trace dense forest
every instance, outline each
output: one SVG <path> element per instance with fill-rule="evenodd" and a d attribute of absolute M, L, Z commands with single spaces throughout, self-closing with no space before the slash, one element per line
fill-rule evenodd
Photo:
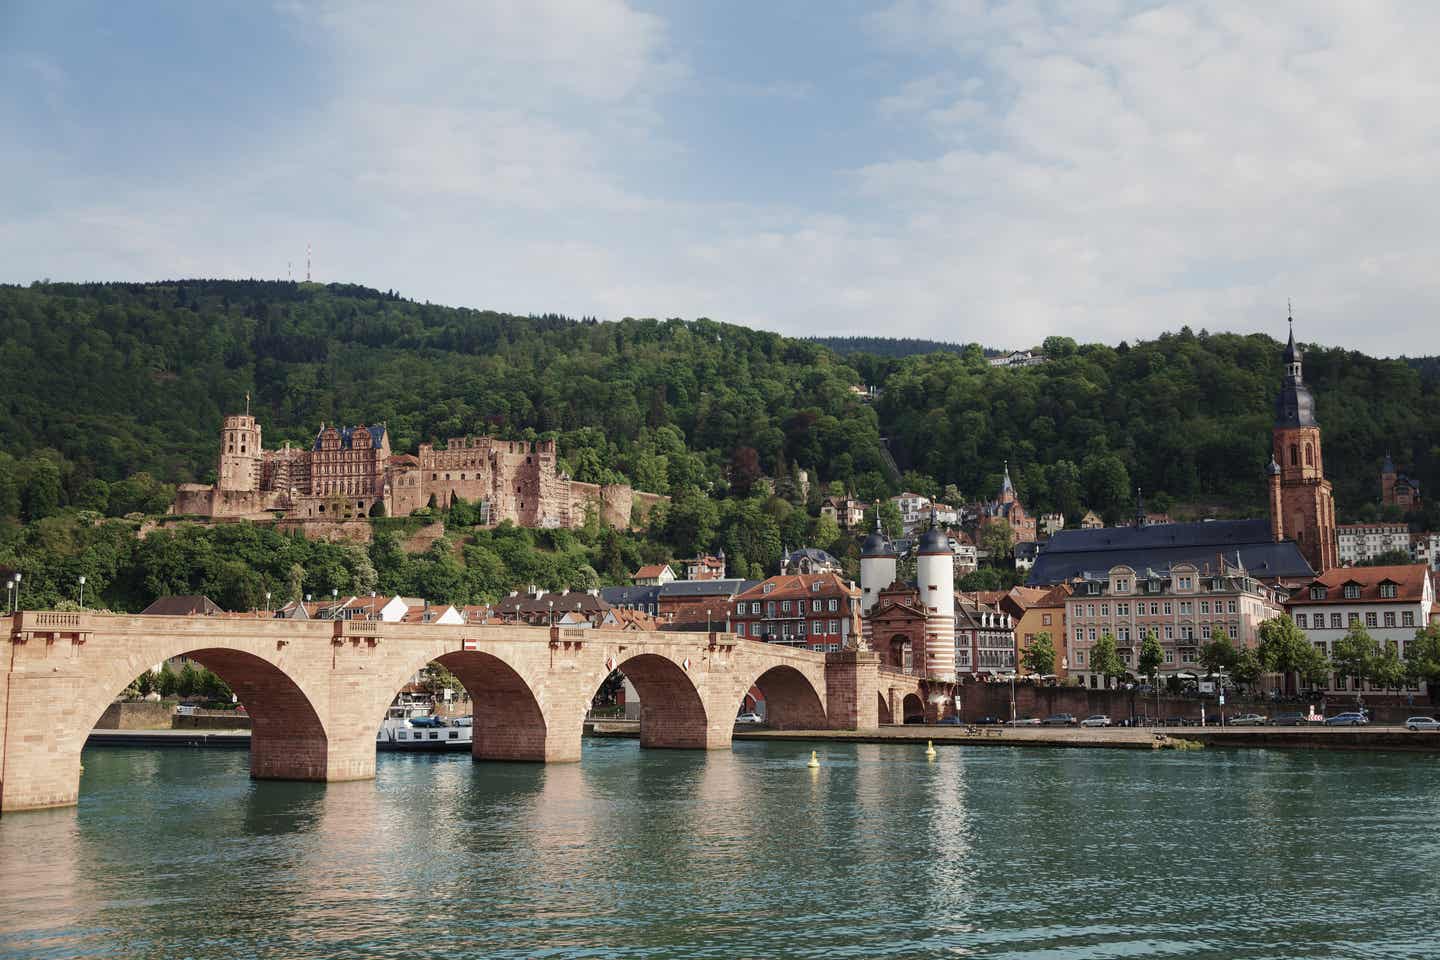
<path fill-rule="evenodd" d="M 842 337 L 806 337 L 809 342 L 824 346 L 842 356 L 861 353 L 878 357 L 899 358 L 934 353 L 951 353 L 960 354 L 965 352 L 965 345 L 951 342 L 924 339 L 856 336 Z"/>
<path fill-rule="evenodd" d="M 247 281 L 179 281 L 148 284 L 37 284 L 0 291 L 0 566 L 55 566 L 56 591 L 82 557 L 115 555 L 106 599 L 129 609 L 163 586 L 153 572 L 180 562 L 120 553 L 142 515 L 164 512 L 177 482 L 213 480 L 221 416 L 250 404 L 270 445 L 310 443 L 322 422 L 387 423 L 396 452 L 467 433 L 558 438 L 563 467 L 580 480 L 622 479 L 675 498 L 647 530 L 613 535 L 591 530 L 564 542 L 517 532 L 552 568 L 530 570 L 513 549 L 495 566 L 486 533 L 453 516 L 454 541 L 429 563 L 459 563 L 462 587 L 443 599 L 476 600 L 535 575 L 553 586 L 619 579 L 626 564 L 724 546 L 740 573 L 772 572 L 782 546 L 805 540 L 853 557 L 853 543 L 816 517 L 821 494 L 847 491 L 868 500 L 909 488 L 966 501 L 994 495 L 1005 462 L 1030 509 L 1126 515 L 1140 486 L 1149 505 L 1180 517 L 1260 513 L 1274 397 L 1281 379 L 1281 344 L 1267 336 L 1178 331 L 1114 348 L 1054 336 L 1038 346 L 1048 362 L 1020 369 L 991 368 L 981 347 L 850 337 L 827 345 L 705 320 L 578 320 L 442 307 L 359 286 Z M 1324 431 L 1325 463 L 1343 520 L 1379 517 L 1377 467 L 1386 450 L 1429 491 L 1440 473 L 1438 368 L 1314 346 L 1304 358 Z M 369 548 L 249 567 L 246 594 L 288 583 L 295 564 L 321 592 L 338 577 L 354 585 L 368 562 L 379 589 L 417 589 L 446 571 L 400 564 L 390 535 Z M 192 532 L 160 535 L 172 551 L 209 543 L 222 564 L 231 534 Z M 192 564 L 184 583 L 193 589 L 213 582 L 208 561 Z M 851 391 L 858 384 L 880 389 L 873 403 Z"/>

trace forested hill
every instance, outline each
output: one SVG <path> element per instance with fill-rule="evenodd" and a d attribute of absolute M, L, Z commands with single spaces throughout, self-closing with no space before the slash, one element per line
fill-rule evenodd
<path fill-rule="evenodd" d="M 833 336 L 805 338 L 811 342 L 820 344 L 843 356 L 859 353 L 888 358 L 900 358 L 939 352 L 961 354 L 966 352 L 966 345 L 949 342 L 924 339 L 856 336 L 843 337 Z"/>
<path fill-rule="evenodd" d="M 321 422 L 387 422 L 398 453 L 429 440 L 485 431 L 508 437 L 557 436 L 565 464 L 578 479 L 602 481 L 624 476 L 646 490 L 746 493 L 756 470 L 784 479 L 799 465 L 822 483 L 838 482 L 866 499 L 911 485 L 968 498 L 993 494 L 1007 458 L 1023 499 L 1034 509 L 1093 507 L 1114 516 L 1127 513 L 1137 484 L 1153 506 L 1196 504 L 1221 510 L 1261 512 L 1274 398 L 1281 378 L 1280 344 L 1267 336 L 1177 332 L 1131 346 L 1082 345 L 1056 336 L 1043 345 L 1048 363 L 1021 369 L 991 369 L 977 347 L 894 358 L 859 352 L 843 356 L 821 344 L 704 320 L 594 322 L 433 306 L 364 287 L 277 282 L 183 281 L 148 284 L 0 286 L 0 516 L 31 518 L 115 488 L 107 512 L 152 508 L 166 493 L 159 485 L 213 476 L 221 415 L 242 409 L 248 392 L 268 445 L 311 442 Z M 1433 373 L 1412 364 L 1317 347 L 1306 354 L 1306 377 L 1316 392 L 1327 474 L 1335 481 L 1341 517 L 1374 515 L 1380 459 L 1387 450 L 1430 491 L 1440 479 L 1440 405 Z M 881 436 L 908 475 L 901 481 L 885 474 Z M 859 383 L 882 388 L 876 403 L 862 403 L 849 389 Z"/>

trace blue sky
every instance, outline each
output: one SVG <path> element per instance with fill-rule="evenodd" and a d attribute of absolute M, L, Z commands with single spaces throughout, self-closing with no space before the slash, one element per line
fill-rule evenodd
<path fill-rule="evenodd" d="M 1440 76 L 1432 64 L 1440 7 L 1420 4 L 922 0 L 740 3 L 526 0 L 463 3 L 315 2 L 100 3 L 9 0 L 0 18 L 0 281 L 286 276 L 313 243 L 315 279 L 363 283 L 435 302 L 516 311 L 618 316 L 704 316 L 799 334 L 902 335 L 1025 347 L 1055 333 L 1116 343 L 1187 325 L 1282 334 L 1285 298 L 1294 298 L 1302 337 L 1386 354 L 1440 352 L 1437 252 Z"/>

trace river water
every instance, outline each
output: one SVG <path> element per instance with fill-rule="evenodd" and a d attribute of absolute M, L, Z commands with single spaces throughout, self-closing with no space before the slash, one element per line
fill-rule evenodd
<path fill-rule="evenodd" d="M 807 770 L 808 750 L 794 744 L 736 743 L 733 752 L 642 751 L 634 741 L 587 741 L 580 765 L 475 764 L 466 756 L 380 756 L 376 781 L 328 785 L 250 781 L 245 751 L 87 749 L 79 808 L 0 818 L 0 958 L 137 957 L 833 958 L 1390 957 L 1440 957 L 1440 770 L 1429 756 L 1265 751 L 1152 752 L 941 747 L 934 763 L 911 745 L 818 745 L 822 768 Z"/>

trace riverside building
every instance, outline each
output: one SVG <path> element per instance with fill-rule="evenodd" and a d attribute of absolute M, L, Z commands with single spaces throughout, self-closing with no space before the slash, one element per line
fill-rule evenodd
<path fill-rule="evenodd" d="M 1402 659 L 1417 630 L 1428 625 L 1435 598 L 1433 582 L 1425 563 L 1393 566 L 1338 568 L 1321 575 L 1293 594 L 1286 604 L 1287 611 L 1315 646 L 1328 656 L 1332 655 L 1335 641 L 1343 637 L 1353 624 L 1360 624 L 1383 646 L 1393 646 Z M 1332 674 L 1327 689 L 1333 692 L 1359 692 L 1354 679 Z M 1417 694 L 1424 691 L 1425 684 L 1411 684 L 1405 690 Z M 1364 684 L 1371 691 L 1380 693 L 1383 689 L 1372 684 Z"/>
<path fill-rule="evenodd" d="M 1140 645 L 1147 632 L 1155 631 L 1164 655 L 1158 673 L 1161 678 L 1197 671 L 1199 648 L 1218 630 L 1239 648 L 1257 645 L 1259 624 L 1284 612 L 1278 593 L 1239 566 L 1221 562 L 1213 566 L 1184 562 L 1160 569 L 1117 565 L 1103 572 L 1084 575 L 1072 584 L 1074 593 L 1065 600 L 1065 623 L 1069 631 L 1070 675 L 1079 677 L 1083 685 L 1096 689 L 1105 685 L 1105 678 L 1091 670 L 1091 651 L 1101 636 L 1111 635 L 1127 671 L 1137 672 Z"/>

